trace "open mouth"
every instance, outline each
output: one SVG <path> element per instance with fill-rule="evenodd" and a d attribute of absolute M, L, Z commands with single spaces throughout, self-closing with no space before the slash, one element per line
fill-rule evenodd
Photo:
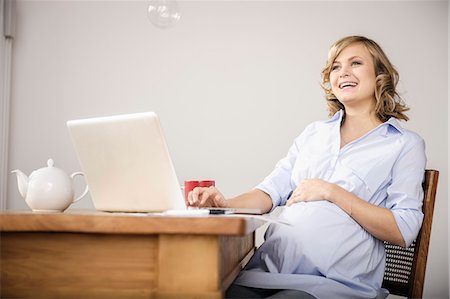
<path fill-rule="evenodd" d="M 339 84 L 339 88 L 342 89 L 347 88 L 354 87 L 358 84 L 355 82 L 343 82 Z"/>

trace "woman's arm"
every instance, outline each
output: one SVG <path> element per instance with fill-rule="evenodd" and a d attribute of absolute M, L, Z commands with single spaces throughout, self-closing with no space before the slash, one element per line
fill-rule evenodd
<path fill-rule="evenodd" d="M 253 208 L 260 209 L 263 214 L 269 212 L 272 208 L 272 200 L 268 194 L 258 189 L 255 189 L 228 200 L 227 201 L 229 207 L 244 208 Z"/>
<path fill-rule="evenodd" d="M 324 199 L 334 203 L 347 213 L 367 231 L 377 238 L 401 246 L 405 247 L 405 242 L 392 213 L 389 209 L 376 206 L 367 202 L 337 185 L 318 179 L 310 179 L 302 181 L 294 192 L 287 204 L 291 205 L 296 202 L 303 201 L 312 201 L 320 199 Z"/>
<path fill-rule="evenodd" d="M 227 200 L 217 188 L 212 186 L 213 187 L 204 188 L 198 187 L 189 193 L 188 199 L 186 202 L 186 206 L 205 207 L 205 206 L 212 207 L 239 208 L 247 208 L 260 209 L 262 213 L 266 213 L 270 211 L 272 207 L 272 200 L 268 194 L 258 189 L 251 190 L 236 197 Z"/>
<path fill-rule="evenodd" d="M 336 185 L 332 185 L 332 192 L 330 193 L 329 200 L 339 206 L 345 211 L 368 232 L 377 238 L 400 246 L 405 247 L 405 241 L 398 227 L 392 212 L 389 209 L 373 205 Z"/>
<path fill-rule="evenodd" d="M 336 185 L 330 197 L 330 201 L 347 211 L 350 207 L 349 215 L 367 231 L 375 237 L 381 240 L 404 247 L 406 246 L 405 242 L 393 214 L 389 209 L 373 205 Z"/>
<path fill-rule="evenodd" d="M 291 205 L 296 202 L 305 201 L 323 200 L 324 199 L 334 203 L 347 213 L 367 231 L 378 239 L 390 242 L 390 243 L 405 247 L 405 241 L 398 227 L 392 212 L 388 209 L 371 204 L 335 184 L 318 179 L 308 179 L 302 181 L 296 189 L 287 204 Z"/>

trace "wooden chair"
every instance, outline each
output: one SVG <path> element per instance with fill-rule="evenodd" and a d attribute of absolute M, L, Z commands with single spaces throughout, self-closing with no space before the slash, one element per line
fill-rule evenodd
<path fill-rule="evenodd" d="M 382 286 L 392 294 L 403 296 L 410 298 L 422 298 L 423 289 L 430 237 L 437 186 L 438 183 L 439 171 L 428 169 L 425 172 L 425 176 L 423 184 L 424 192 L 423 209 L 424 217 L 422 226 L 417 238 L 410 247 L 405 248 L 385 242 L 386 254 L 386 267 Z"/>

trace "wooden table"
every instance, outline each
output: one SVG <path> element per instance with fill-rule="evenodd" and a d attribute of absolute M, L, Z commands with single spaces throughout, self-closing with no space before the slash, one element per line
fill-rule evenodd
<path fill-rule="evenodd" d="M 128 214 L 116 214 L 84 211 L 67 212 L 52 214 L 26 212 L 0 212 L 0 235 L 1 280 L 0 298 L 7 298 L 223 298 L 223 293 L 250 258 L 254 251 L 254 231 L 264 223 L 260 220 L 252 218 L 220 216 L 182 217 L 155 216 Z"/>

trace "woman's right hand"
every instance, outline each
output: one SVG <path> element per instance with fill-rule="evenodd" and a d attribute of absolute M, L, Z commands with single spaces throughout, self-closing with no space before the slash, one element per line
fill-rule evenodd
<path fill-rule="evenodd" d="M 186 201 L 186 207 L 214 207 L 227 208 L 228 206 L 226 200 L 219 190 L 213 186 L 208 187 L 197 187 L 190 191 L 188 195 L 188 199 Z"/>

